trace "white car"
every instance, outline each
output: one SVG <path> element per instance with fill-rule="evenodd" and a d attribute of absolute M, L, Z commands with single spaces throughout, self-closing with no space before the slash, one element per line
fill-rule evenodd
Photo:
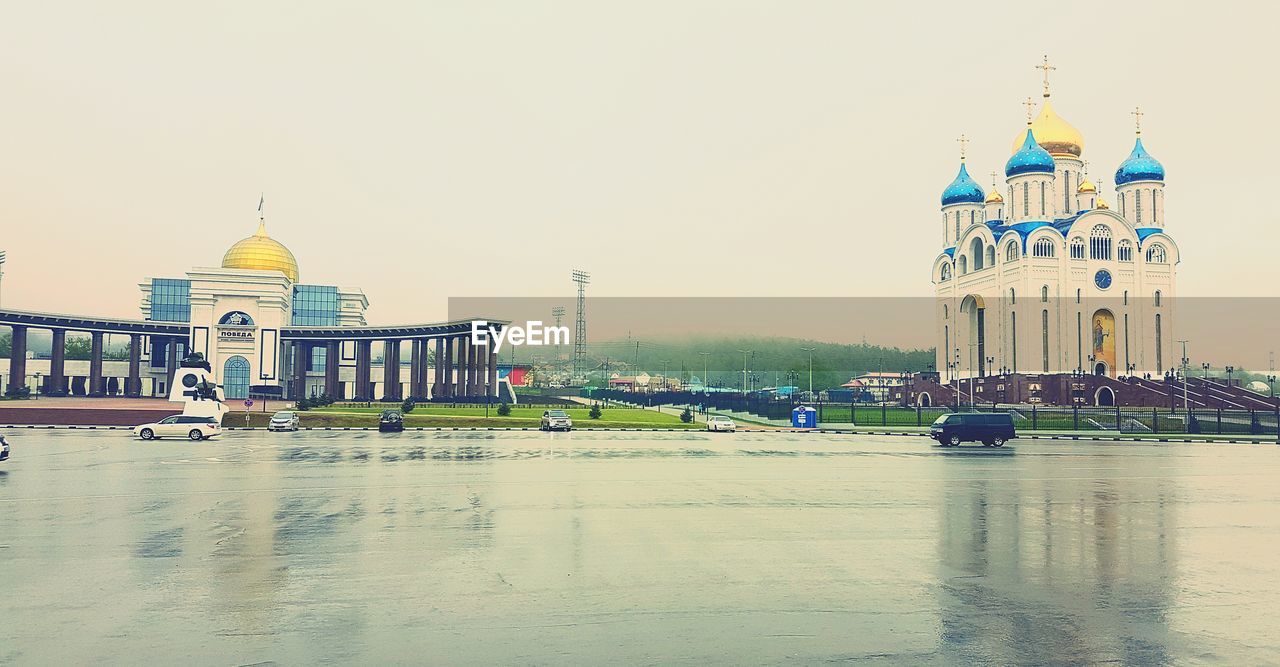
<path fill-rule="evenodd" d="M 572 429 L 572 421 L 567 412 L 563 410 L 548 410 L 543 413 L 541 421 L 541 430 L 548 431 L 560 430 L 569 431 Z"/>
<path fill-rule="evenodd" d="M 150 440 L 165 437 L 185 437 L 193 441 L 199 441 L 219 435 L 221 431 L 221 426 L 214 417 L 207 417 L 180 415 L 174 415 L 155 423 L 144 424 L 135 428 L 135 435 L 144 440 Z"/>
<path fill-rule="evenodd" d="M 290 411 L 279 411 L 272 416 L 268 423 L 267 428 L 268 431 L 298 431 L 300 422 L 298 413 Z"/>
<path fill-rule="evenodd" d="M 10 446 L 6 439 L 3 435 L 0 435 L 0 462 L 8 459 L 10 455 Z"/>
<path fill-rule="evenodd" d="M 713 415 L 708 418 L 707 423 L 706 430 L 711 431 L 727 431 L 732 432 L 736 431 L 736 425 L 729 417 L 720 415 Z"/>

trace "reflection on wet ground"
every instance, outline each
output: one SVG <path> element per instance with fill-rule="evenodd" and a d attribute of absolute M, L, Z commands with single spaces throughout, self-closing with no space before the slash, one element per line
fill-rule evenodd
<path fill-rule="evenodd" d="M 132 663 L 180 658 L 198 663 L 431 662 L 454 664 L 749 663 L 856 661 L 902 664 L 1280 663 L 1271 612 L 1280 592 L 1275 546 L 1280 543 L 1280 451 L 1275 446 L 1021 442 L 1003 450 L 931 448 L 924 439 L 820 434 L 583 432 L 231 433 L 214 443 L 136 442 L 121 433 L 9 433 L 15 456 L 0 469 L 1 663 Z"/>

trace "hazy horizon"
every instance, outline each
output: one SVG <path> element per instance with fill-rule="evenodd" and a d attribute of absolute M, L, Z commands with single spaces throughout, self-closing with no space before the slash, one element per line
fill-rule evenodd
<path fill-rule="evenodd" d="M 627 6 L 586 3 L 381 3 L 375 6 L 223 4 L 192 8 L 159 3 L 29 3 L 12 6 L 0 31 L 0 67 L 10 90 L 0 164 L 4 307 L 137 318 L 139 281 L 219 264 L 225 248 L 256 229 L 258 194 L 265 193 L 267 230 L 296 254 L 303 282 L 359 287 L 370 297 L 370 323 L 442 320 L 449 296 L 572 296 L 571 267 L 593 273 L 592 296 L 925 296 L 931 262 L 940 250 L 938 196 L 958 168 L 957 136 L 968 135 L 970 171 L 986 188 L 1024 122 L 1023 99 L 1040 95 L 1038 63 L 1046 52 L 1052 62 L 1054 107 L 1084 134 L 1091 177 L 1107 181 L 1133 145 L 1133 106 L 1144 108 L 1144 143 L 1168 170 L 1168 230 L 1181 247 L 1180 295 L 1275 296 L 1277 284 L 1256 267 L 1269 267 L 1277 215 L 1260 200 L 1270 189 L 1271 155 L 1251 128 L 1273 126 L 1272 61 L 1256 56 L 1280 15 L 1275 5 L 1241 5 L 1192 14 L 1149 3 L 1016 6 L 972 4 L 932 7 L 926 23 L 915 5 L 733 2 L 661 3 Z"/>

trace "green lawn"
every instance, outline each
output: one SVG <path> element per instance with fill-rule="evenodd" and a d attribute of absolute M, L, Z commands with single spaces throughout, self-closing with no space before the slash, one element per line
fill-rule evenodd
<path fill-rule="evenodd" d="M 497 415 L 497 406 L 492 407 L 486 419 L 484 407 L 455 407 L 439 405 L 419 405 L 411 413 L 404 415 L 406 427 L 485 427 L 538 428 L 541 422 L 542 408 L 513 407 L 509 416 L 501 417 Z M 566 409 L 577 428 L 704 428 L 700 423 L 685 424 L 674 414 L 630 408 L 605 408 L 600 419 L 594 420 L 589 418 L 589 407 Z M 376 427 L 378 415 L 385 409 L 397 409 L 381 407 L 329 406 L 299 413 L 302 427 Z M 245 412 L 231 412 L 223 420 L 226 426 L 245 426 Z M 270 413 L 250 413 L 250 426 L 265 426 Z"/>

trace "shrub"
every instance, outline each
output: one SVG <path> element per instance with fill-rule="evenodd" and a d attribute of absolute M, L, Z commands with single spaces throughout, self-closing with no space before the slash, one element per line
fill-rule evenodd
<path fill-rule="evenodd" d="M 415 408 L 416 404 L 412 398 L 410 397 L 404 399 L 401 406 L 402 413 L 407 414 L 411 413 Z"/>
<path fill-rule="evenodd" d="M 313 404 L 312 399 L 304 397 L 296 401 L 296 410 L 301 411 L 306 411 L 310 410 Z"/>
<path fill-rule="evenodd" d="M 680 420 L 684 423 L 691 423 L 694 418 L 693 414 L 689 407 L 686 407 L 680 415 Z"/>
<path fill-rule="evenodd" d="M 497 415 L 504 417 L 511 415 L 511 407 L 507 402 L 503 401 L 497 408 Z"/>
<path fill-rule="evenodd" d="M 589 411 L 589 415 L 590 419 L 596 420 L 600 419 L 602 415 L 602 411 L 598 403 L 594 403 Z"/>

